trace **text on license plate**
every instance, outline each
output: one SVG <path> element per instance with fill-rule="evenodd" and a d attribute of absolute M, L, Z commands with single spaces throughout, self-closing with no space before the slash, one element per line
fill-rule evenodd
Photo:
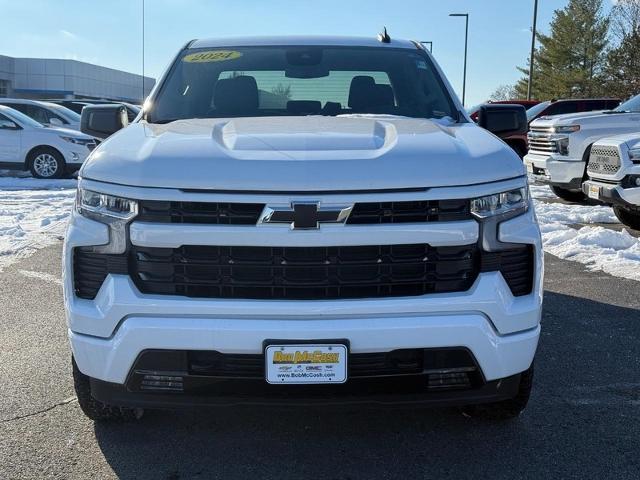
<path fill-rule="evenodd" d="M 333 383 L 344 383 L 347 379 L 347 359 L 348 351 L 346 345 L 340 344 L 293 344 L 277 345 L 266 345 L 265 352 L 265 362 L 266 382 L 274 384 L 310 384 Z"/>
<path fill-rule="evenodd" d="M 595 199 L 599 199 L 600 193 L 600 187 L 596 185 L 589 185 L 588 192 L 588 196 L 591 198 Z"/>

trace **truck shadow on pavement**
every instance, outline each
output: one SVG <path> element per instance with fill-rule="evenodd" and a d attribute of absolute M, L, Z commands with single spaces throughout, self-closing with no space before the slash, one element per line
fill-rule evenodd
<path fill-rule="evenodd" d="M 453 409 L 424 410 L 410 409 L 305 409 L 237 408 L 168 412 L 150 412 L 137 424 L 109 425 L 95 424 L 95 434 L 104 457 L 120 478 L 186 479 L 195 478 L 298 478 L 345 479 L 367 478 L 546 478 L 572 477 L 583 478 L 634 478 L 640 468 L 640 461 L 636 451 L 640 432 L 640 311 L 546 291 L 542 336 L 537 356 L 534 392 L 527 410 L 515 421 L 493 422 L 467 418 Z"/>

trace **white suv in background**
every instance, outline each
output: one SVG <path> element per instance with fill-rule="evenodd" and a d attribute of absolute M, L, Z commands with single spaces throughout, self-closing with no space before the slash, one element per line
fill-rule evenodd
<path fill-rule="evenodd" d="M 589 178 L 583 185 L 583 191 L 589 197 L 612 205 L 616 215 L 622 223 L 636 230 L 640 230 L 640 128 L 638 133 L 609 137 L 594 143 L 591 149 L 587 170 Z"/>
<path fill-rule="evenodd" d="M 0 168 L 29 170 L 35 178 L 58 178 L 78 170 L 88 155 L 97 143 L 95 139 L 78 131 L 59 128 L 50 128 L 46 127 L 18 111 L 0 104 Z"/>
<path fill-rule="evenodd" d="M 529 153 L 523 158 L 530 177 L 537 182 L 550 185 L 555 194 L 566 200 L 573 201 L 583 200 L 582 184 L 586 177 L 586 165 L 592 145 L 600 139 L 613 135 L 640 132 L 640 94 L 611 111 L 591 112 L 542 117 L 532 122 L 528 136 Z"/>
<path fill-rule="evenodd" d="M 382 37 L 378 39 L 339 37 L 257 37 L 192 41 L 184 47 L 150 96 L 145 111 L 129 126 L 122 106 L 86 106 L 81 118 L 85 133 L 115 133 L 98 146 L 80 172 L 77 201 L 64 242 L 64 292 L 77 398 L 84 413 L 94 420 L 136 418 L 143 408 L 237 404 L 332 405 L 336 403 L 474 405 L 466 410 L 513 418 L 525 407 L 532 387 L 533 361 L 540 333 L 543 262 L 540 236 L 522 162 L 512 149 L 490 132 L 525 132 L 527 124 L 523 106 L 490 104 L 481 109 L 477 126 L 468 116 L 434 60 L 420 43 Z"/>
<path fill-rule="evenodd" d="M 45 126 L 60 127 L 80 131 L 80 115 L 73 111 L 63 106 L 51 102 L 22 99 L 0 98 L 0 105 L 4 105 L 17 110 Z"/>

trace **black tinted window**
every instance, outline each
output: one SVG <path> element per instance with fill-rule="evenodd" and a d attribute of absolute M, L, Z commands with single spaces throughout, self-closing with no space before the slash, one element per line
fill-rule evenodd
<path fill-rule="evenodd" d="M 575 113 L 579 111 L 579 102 L 558 102 L 556 103 L 552 103 L 544 113 L 544 115 L 555 115 L 571 113 Z"/>

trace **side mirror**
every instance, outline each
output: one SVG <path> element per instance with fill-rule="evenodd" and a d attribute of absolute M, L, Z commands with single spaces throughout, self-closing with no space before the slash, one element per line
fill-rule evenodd
<path fill-rule="evenodd" d="M 11 130 L 19 130 L 20 128 L 17 124 L 12 121 L 3 119 L 0 119 L 0 129 Z"/>
<path fill-rule="evenodd" d="M 49 119 L 49 124 L 53 126 L 60 127 L 64 125 L 64 123 L 59 119 L 55 117 L 53 117 Z"/>
<path fill-rule="evenodd" d="M 527 133 L 528 129 L 528 125 L 525 106 L 510 104 L 488 104 L 480 107 L 478 114 L 478 125 L 495 134 L 500 136 L 511 135 L 523 135 Z"/>
<path fill-rule="evenodd" d="M 104 139 L 123 128 L 129 125 L 126 107 L 120 104 L 106 104 L 104 105 L 87 105 L 82 109 L 81 118 L 81 132 L 97 138 Z"/>

